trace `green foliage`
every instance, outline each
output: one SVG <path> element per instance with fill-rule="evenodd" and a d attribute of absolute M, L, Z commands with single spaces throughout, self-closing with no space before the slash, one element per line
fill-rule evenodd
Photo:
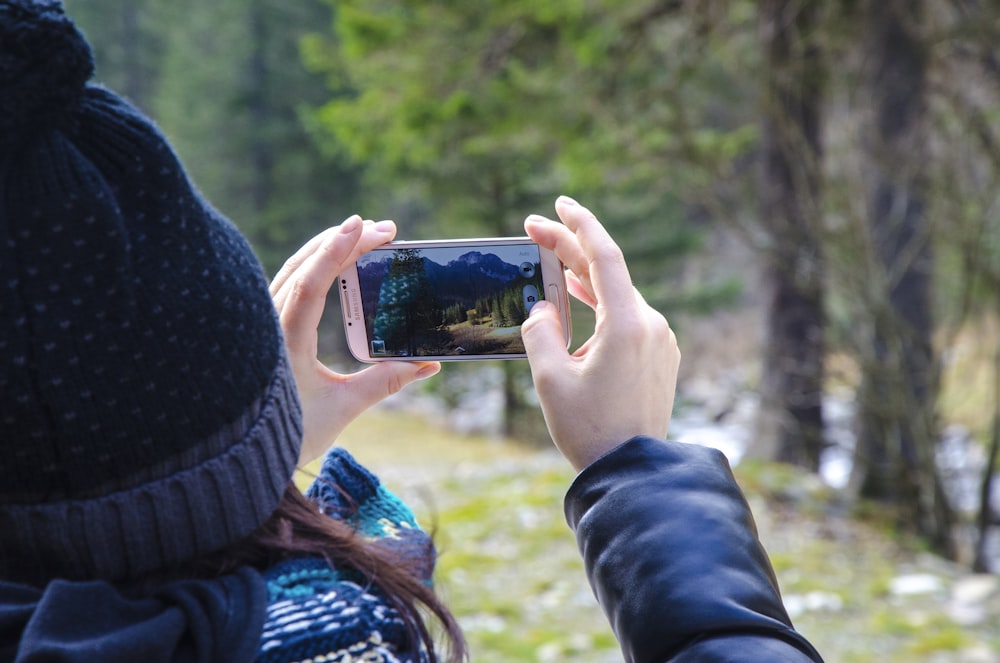
<path fill-rule="evenodd" d="M 98 78 L 132 99 L 162 127 L 199 189 L 246 233 L 271 273 L 310 236 L 358 211 L 358 172 L 337 153 L 323 153 L 311 135 L 310 115 L 303 110 L 329 97 L 322 74 L 309 71 L 300 58 L 300 42 L 307 33 L 331 22 L 331 10 L 319 0 L 290 3 L 273 0 L 223 0 L 208 3 L 185 0 L 168 2 L 106 0 L 70 3 L 66 9 L 77 19 L 94 44 L 98 62 Z"/>
<path fill-rule="evenodd" d="M 397 192 L 399 182 L 408 180 L 423 190 L 423 202 L 430 202 L 438 232 L 451 228 L 508 235 L 513 229 L 506 215 L 526 194 L 526 187 L 544 160 L 545 145 L 537 131 L 521 122 L 511 113 L 516 103 L 512 85 L 501 75 L 480 75 L 481 50 L 499 28 L 500 18 L 475 5 L 447 7 L 433 3 L 346 3 L 338 3 L 337 34 L 344 44 L 341 53 L 355 94 L 331 100 L 317 115 L 334 140 L 342 144 L 368 169 L 373 201 L 389 209 L 412 195 L 409 191 Z"/>
<path fill-rule="evenodd" d="M 521 219 L 530 212 L 546 212 L 557 194 L 570 193 L 596 209 L 624 248 L 637 285 L 661 308 L 724 303 L 733 290 L 705 288 L 703 283 L 677 284 L 680 259 L 698 247 L 708 185 L 752 147 L 751 108 L 735 101 L 741 87 L 723 64 L 727 52 L 747 45 L 723 27 L 713 48 L 698 47 L 699 19 L 688 10 L 657 12 L 657 3 L 519 0 L 487 6 L 434 2 L 223 0 L 211 3 L 104 0 L 70 3 L 97 47 L 100 77 L 131 95 L 165 130 L 201 191 L 246 232 L 271 273 L 309 236 L 359 210 L 371 218 L 397 218 L 401 237 L 521 234 Z M 512 386 L 527 383 L 525 366 L 504 367 Z M 512 303 L 499 313 L 512 320 Z"/>
<path fill-rule="evenodd" d="M 952 652 L 959 653 L 970 644 L 970 639 L 960 626 L 942 620 L 932 624 L 930 629 L 927 624 L 922 624 L 919 632 L 905 649 L 911 653 L 921 655 L 930 655 L 941 652 Z"/>
<path fill-rule="evenodd" d="M 625 248 L 636 281 L 654 295 L 653 305 L 682 305 L 689 300 L 721 302 L 724 296 L 697 297 L 671 286 L 679 259 L 696 247 L 699 231 L 690 221 L 720 174 L 732 172 L 734 162 L 754 147 L 753 108 L 728 103 L 742 88 L 722 64 L 732 48 L 744 49 L 748 42 L 723 33 L 710 49 L 688 32 L 698 18 L 687 10 L 660 12 L 655 3 L 513 1 L 488 6 L 435 2 L 338 2 L 334 36 L 312 36 L 306 44 L 306 61 L 329 72 L 345 94 L 338 93 L 315 113 L 317 124 L 325 129 L 327 149 L 348 151 L 366 169 L 367 199 L 379 215 L 399 217 L 405 235 L 516 234 L 525 214 L 547 210 L 558 193 L 569 192 L 595 208 Z M 733 6 L 733 21 L 747 21 Z"/>

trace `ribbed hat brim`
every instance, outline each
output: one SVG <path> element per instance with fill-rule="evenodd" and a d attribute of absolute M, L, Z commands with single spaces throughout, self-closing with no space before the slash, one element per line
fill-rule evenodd
<path fill-rule="evenodd" d="M 72 579 L 106 578 L 115 579 L 134 578 L 151 571 L 169 568 L 222 548 L 250 534 L 273 513 L 295 470 L 302 437 L 301 414 L 292 372 L 283 352 L 267 390 L 241 417 L 213 435 L 231 442 L 222 454 L 189 468 L 133 488 L 96 498 L 25 505 L 0 505 L 0 576 L 30 583 L 57 577 Z"/>

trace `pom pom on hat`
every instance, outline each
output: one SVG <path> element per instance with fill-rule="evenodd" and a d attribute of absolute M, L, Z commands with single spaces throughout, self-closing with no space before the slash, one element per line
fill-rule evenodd
<path fill-rule="evenodd" d="M 64 112 L 81 93 L 94 71 L 93 55 L 84 37 L 64 13 L 59 3 L 48 0 L 2 0 L 0 6 L 0 136 L 15 138 L 30 125 L 48 120 Z"/>

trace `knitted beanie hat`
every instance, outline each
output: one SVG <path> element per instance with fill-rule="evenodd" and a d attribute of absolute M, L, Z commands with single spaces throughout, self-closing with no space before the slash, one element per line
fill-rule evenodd
<path fill-rule="evenodd" d="M 93 70 L 92 51 L 56 1 L 0 0 L 0 578 L 37 584 L 53 577 L 123 579 L 170 567 L 221 548 L 249 534 L 272 513 L 292 475 L 301 442 L 301 412 L 265 275 L 242 235 L 195 191 L 166 141 L 147 118 L 111 91 L 88 83 Z"/>

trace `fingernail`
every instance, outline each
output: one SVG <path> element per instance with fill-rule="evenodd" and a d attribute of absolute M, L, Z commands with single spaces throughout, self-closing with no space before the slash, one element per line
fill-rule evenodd
<path fill-rule="evenodd" d="M 557 201 L 567 205 L 580 205 L 574 199 L 564 195 L 560 195 Z"/>
<path fill-rule="evenodd" d="M 420 380 L 429 378 L 437 374 L 441 368 L 440 364 L 436 363 L 429 363 L 420 368 L 416 374 L 416 379 Z"/>
<path fill-rule="evenodd" d="M 360 215 L 353 215 L 344 221 L 341 225 L 341 231 L 346 233 L 353 232 L 362 225 L 362 221 Z"/>
<path fill-rule="evenodd" d="M 393 221 L 385 220 L 374 223 L 374 230 L 381 233 L 389 233 L 395 231 L 395 225 Z"/>

